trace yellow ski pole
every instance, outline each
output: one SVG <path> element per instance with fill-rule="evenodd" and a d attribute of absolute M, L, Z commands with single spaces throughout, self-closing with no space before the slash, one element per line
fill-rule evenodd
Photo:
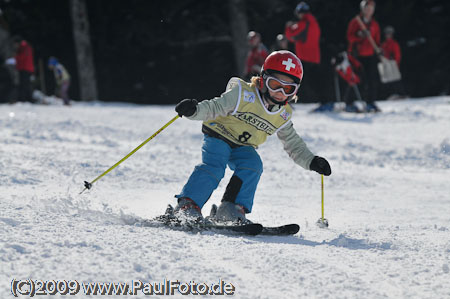
<path fill-rule="evenodd" d="M 156 136 L 162 131 L 175 121 L 177 119 L 181 116 L 177 115 L 174 117 L 167 123 L 157 131 L 151 136 L 143 142 L 141 144 L 128 154 L 115 164 L 92 181 L 91 182 L 85 181 L 84 184 L 85 188 L 79 193 L 81 194 L 87 189 L 91 189 L 93 183 L 94 183 L 100 179 L 120 164 L 127 159 L 142 147 Z"/>
<path fill-rule="evenodd" d="M 321 213 L 322 211 L 321 218 L 317 221 L 317 225 L 322 228 L 327 227 L 328 227 L 328 220 L 324 218 L 324 178 L 322 174 L 321 177 Z"/>
<path fill-rule="evenodd" d="M 322 174 L 321 177 L 321 204 L 322 218 L 322 222 L 324 222 L 324 178 Z"/>

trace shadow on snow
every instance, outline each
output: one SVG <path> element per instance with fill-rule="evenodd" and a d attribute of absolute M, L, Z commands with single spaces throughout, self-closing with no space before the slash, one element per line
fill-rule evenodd
<path fill-rule="evenodd" d="M 326 245 L 345 248 L 353 250 L 368 250 L 372 249 L 383 250 L 387 250 L 392 249 L 392 244 L 388 242 L 376 243 L 372 243 L 367 240 L 363 239 L 359 239 L 351 238 L 341 233 L 338 237 L 329 241 L 325 241 L 319 242 L 303 239 L 297 236 L 275 237 L 264 237 L 260 240 L 266 243 L 280 243 L 298 245 L 309 246 L 313 247 Z M 256 238 L 261 238 L 257 236 Z"/>

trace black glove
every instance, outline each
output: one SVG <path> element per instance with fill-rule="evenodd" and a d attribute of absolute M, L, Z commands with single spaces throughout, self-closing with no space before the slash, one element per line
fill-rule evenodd
<path fill-rule="evenodd" d="M 324 158 L 317 156 L 315 156 L 311 162 L 310 165 L 310 169 L 326 176 L 329 176 L 331 173 L 331 168 L 327 160 Z"/>
<path fill-rule="evenodd" d="M 185 116 L 189 117 L 190 116 L 191 116 L 196 112 L 198 101 L 194 99 L 184 99 L 176 105 L 175 110 L 178 114 L 180 117 Z"/>

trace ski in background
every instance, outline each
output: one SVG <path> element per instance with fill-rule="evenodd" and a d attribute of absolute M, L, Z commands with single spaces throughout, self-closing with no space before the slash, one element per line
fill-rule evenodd
<path fill-rule="evenodd" d="M 356 68 L 361 67 L 360 63 L 354 58 L 348 55 L 346 51 L 344 51 L 332 58 L 331 63 L 334 75 L 334 87 L 336 102 L 323 104 L 311 111 L 312 113 L 321 112 L 343 112 L 362 113 L 366 110 L 365 103 L 362 99 L 358 86 L 361 81 L 359 77 L 354 70 Z M 356 100 L 353 105 L 347 105 L 347 101 L 351 91 L 353 91 Z M 342 80 L 347 83 L 343 97 L 341 94 L 341 88 L 340 81 Z"/>

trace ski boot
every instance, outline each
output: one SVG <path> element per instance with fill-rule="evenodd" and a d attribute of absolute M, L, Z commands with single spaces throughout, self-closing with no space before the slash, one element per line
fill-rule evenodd
<path fill-rule="evenodd" d="M 366 107 L 366 111 L 369 112 L 379 112 L 381 111 L 379 107 L 374 103 L 367 103 Z"/>
<path fill-rule="evenodd" d="M 334 110 L 334 103 L 323 103 L 318 107 L 311 111 L 314 112 L 333 112 Z"/>
<path fill-rule="evenodd" d="M 218 208 L 215 204 L 212 206 L 211 211 L 209 218 L 215 222 L 224 223 L 230 225 L 234 225 L 251 224 L 252 222 L 246 218 L 245 214 L 245 210 L 243 206 L 227 201 L 223 201 Z"/>
<path fill-rule="evenodd" d="M 348 103 L 345 107 L 345 111 L 348 112 L 357 113 L 361 113 L 362 111 L 353 103 L 349 104 Z"/>
<path fill-rule="evenodd" d="M 173 216 L 180 221 L 185 222 L 192 222 L 196 223 L 200 222 L 204 219 L 203 218 L 200 207 L 191 199 L 186 197 L 182 198 L 180 198 L 179 197 L 177 206 L 174 208 L 173 212 Z"/>

